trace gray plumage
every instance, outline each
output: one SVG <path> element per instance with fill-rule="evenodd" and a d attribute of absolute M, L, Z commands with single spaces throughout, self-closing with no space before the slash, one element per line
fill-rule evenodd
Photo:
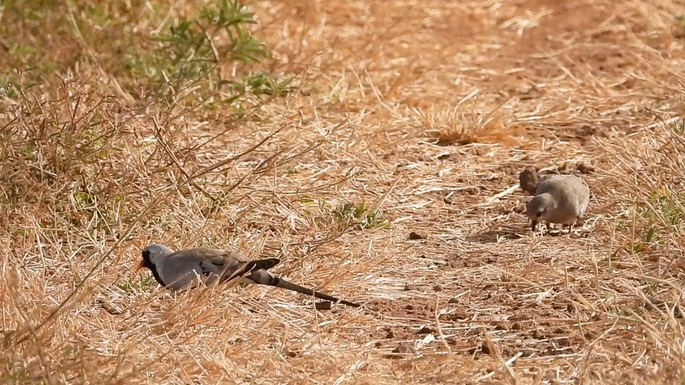
<path fill-rule="evenodd" d="M 150 269 L 159 284 L 171 290 L 180 290 L 200 281 L 208 285 L 231 282 L 252 283 L 279 287 L 333 302 L 339 302 L 349 306 L 358 307 L 358 304 L 336 298 L 292 283 L 272 275 L 267 270 L 279 263 L 279 259 L 274 258 L 250 261 L 239 253 L 205 248 L 197 248 L 182 250 L 175 252 L 166 246 L 159 244 L 151 244 L 143 250 L 139 268 L 144 267 Z"/>
<path fill-rule="evenodd" d="M 552 175 L 539 182 L 535 192 L 535 197 L 527 203 L 526 215 L 532 220 L 532 229 L 535 230 L 539 222 L 546 222 L 549 228 L 549 223 L 557 223 L 569 226 L 569 233 L 576 221 L 582 222 L 584 214 L 587 208 L 589 200 L 589 188 L 581 178 L 571 175 Z"/>

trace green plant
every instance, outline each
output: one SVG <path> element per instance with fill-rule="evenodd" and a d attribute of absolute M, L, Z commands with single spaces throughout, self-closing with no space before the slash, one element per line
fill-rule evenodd
<path fill-rule="evenodd" d="M 631 244 L 631 251 L 635 253 L 641 253 L 656 245 L 661 241 L 663 234 L 667 234 L 671 232 L 680 225 L 685 217 L 685 212 L 684 208 L 685 198 L 665 187 L 661 186 L 650 193 L 646 204 L 637 207 L 635 214 L 641 223 L 638 227 L 642 230 L 642 234 Z"/>
<path fill-rule="evenodd" d="M 4 88 L 7 97 L 16 99 L 14 86 L 44 86 L 59 79 L 62 74 L 96 61 L 106 73 L 116 80 L 118 86 L 135 99 L 152 95 L 168 102 L 175 102 L 189 94 L 194 95 L 188 100 L 197 101 L 209 108 L 224 108 L 227 103 L 235 108 L 237 118 L 249 111 L 249 103 L 243 103 L 241 99 L 255 97 L 259 100 L 252 104 L 258 104 L 262 96 L 279 97 L 291 92 L 290 81 L 268 73 L 253 70 L 251 66 L 268 57 L 269 53 L 264 43 L 255 37 L 250 28 L 256 23 L 255 14 L 238 0 L 212 0 L 195 11 L 189 10 L 187 14 L 179 14 L 177 9 L 162 1 L 110 3 L 103 4 L 77 0 L 67 2 L 55 1 L 23 2 L 9 0 L 0 6 L 0 19 L 17 20 L 19 25 L 0 23 L 0 33 L 8 37 L 3 41 L 8 55 L 0 56 L 0 67 L 11 70 L 0 81 L 0 87 Z M 175 22 L 160 32 L 140 30 L 139 25 L 158 25 L 171 14 Z"/>
<path fill-rule="evenodd" d="M 221 81 L 220 84 L 226 86 L 235 95 L 230 99 L 234 100 L 244 95 L 249 94 L 257 96 L 266 95 L 272 97 L 281 97 L 286 95 L 293 91 L 295 87 L 291 85 L 289 79 L 277 79 L 265 73 L 250 74 L 242 79 L 237 80 Z"/>
<path fill-rule="evenodd" d="M 645 233 L 641 236 L 639 240 L 635 241 L 632 245 L 632 253 L 641 253 L 647 251 L 651 245 L 658 242 L 659 240 L 658 232 L 657 228 L 653 227 L 649 227 Z"/>
<path fill-rule="evenodd" d="M 685 211 L 684 206 L 685 202 L 685 198 L 663 186 L 650 194 L 650 204 L 654 209 L 654 214 L 661 218 L 666 225 L 675 226 L 679 225 L 685 217 Z"/>
<path fill-rule="evenodd" d="M 333 212 L 334 216 L 339 220 L 342 221 L 354 223 L 361 229 L 374 228 L 385 226 L 387 222 L 381 209 L 369 209 L 363 201 L 357 204 L 347 203 L 338 207 Z"/>
<path fill-rule="evenodd" d="M 255 24 L 254 13 L 251 12 L 237 0 L 217 0 L 214 5 L 204 6 L 195 18 L 183 18 L 166 32 L 155 39 L 163 43 L 159 51 L 162 55 L 155 62 L 163 71 L 157 74 L 173 87 L 179 87 L 207 76 L 217 75 L 221 83 L 220 67 L 224 64 L 236 61 L 244 63 L 255 63 L 266 57 L 268 53 L 264 43 L 256 39 L 247 29 L 247 25 Z"/>
<path fill-rule="evenodd" d="M 149 274 L 137 274 L 124 281 L 116 283 L 116 286 L 123 291 L 128 293 L 144 291 L 145 292 L 151 291 L 157 284 L 153 276 Z"/>
<path fill-rule="evenodd" d="M 685 131 L 685 119 L 679 119 L 670 125 L 674 132 L 674 133 L 682 135 Z"/>
<path fill-rule="evenodd" d="M 681 14 L 677 14 L 679 15 L 674 15 L 674 19 L 676 28 L 681 35 L 685 30 L 685 15 Z"/>

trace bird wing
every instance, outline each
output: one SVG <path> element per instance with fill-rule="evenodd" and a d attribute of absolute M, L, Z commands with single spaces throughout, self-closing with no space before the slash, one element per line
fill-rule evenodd
<path fill-rule="evenodd" d="M 535 194 L 538 195 L 545 193 L 549 193 L 555 196 L 560 192 L 563 188 L 564 181 L 566 177 L 565 175 L 550 175 L 545 178 L 541 180 L 537 187 Z"/>
<path fill-rule="evenodd" d="M 220 282 L 224 280 L 224 276 L 233 274 L 236 270 L 240 270 L 241 266 L 247 263 L 246 259 L 239 253 L 213 249 L 198 248 L 192 249 L 192 253 L 193 262 L 199 266 L 202 275 L 208 284 Z"/>
<path fill-rule="evenodd" d="M 579 217 L 583 217 L 589 203 L 590 192 L 589 187 L 586 182 L 582 179 L 580 179 L 581 183 L 579 183 L 577 187 L 578 191 L 578 211 Z"/>
<path fill-rule="evenodd" d="M 554 175 L 540 183 L 537 190 L 537 194 L 544 193 L 549 193 L 555 198 L 559 206 L 556 212 L 559 220 L 568 220 L 572 214 L 576 218 L 582 218 L 587 207 L 589 199 L 589 189 L 586 182 L 582 178 L 572 175 Z"/>
<path fill-rule="evenodd" d="M 190 249 L 188 250 L 181 250 L 163 258 L 158 258 L 155 263 L 157 271 L 165 287 L 175 290 L 183 288 L 200 278 L 204 280 L 206 274 L 205 270 L 197 257 L 196 249 Z"/>
<path fill-rule="evenodd" d="M 180 289 L 199 277 L 203 281 L 209 284 L 220 281 L 218 280 L 226 271 L 233 270 L 242 262 L 239 255 L 219 250 L 203 248 L 195 248 L 177 251 L 164 260 L 163 263 L 159 263 L 159 271 L 166 285 L 173 289 Z"/>
<path fill-rule="evenodd" d="M 187 257 L 191 258 L 194 265 L 199 267 L 202 276 L 207 284 L 229 282 L 235 279 L 239 280 L 255 270 L 268 269 L 280 262 L 278 259 L 269 259 L 250 261 L 241 253 L 212 249 L 198 248 L 187 250 Z"/>

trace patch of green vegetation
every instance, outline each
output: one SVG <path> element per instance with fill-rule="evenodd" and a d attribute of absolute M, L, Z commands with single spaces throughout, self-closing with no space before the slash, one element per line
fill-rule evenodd
<path fill-rule="evenodd" d="M 151 274 L 144 274 L 140 273 L 122 282 L 117 282 L 116 285 L 118 288 L 127 293 L 145 292 L 149 292 L 153 290 L 158 284 L 154 278 Z"/>
<path fill-rule="evenodd" d="M 335 207 L 331 206 L 325 199 L 319 199 L 315 200 L 308 196 L 304 196 L 300 198 L 300 202 L 306 205 L 316 205 L 316 210 L 306 211 L 308 217 L 314 222 L 318 224 L 327 226 L 333 224 L 342 225 L 360 229 L 382 228 L 386 228 L 390 225 L 385 218 L 382 210 L 368 208 L 365 202 L 356 203 L 348 203 Z"/>
<path fill-rule="evenodd" d="M 265 95 L 273 97 L 282 97 L 294 91 L 295 87 L 291 85 L 291 81 L 288 79 L 277 79 L 265 73 L 259 73 L 246 76 L 242 79 L 225 81 L 221 83 L 231 90 L 235 96 L 233 98 L 237 98 L 243 95 L 250 94 L 257 96 Z"/>
<path fill-rule="evenodd" d="M 377 228 L 387 226 L 387 222 L 381 209 L 371 209 L 366 206 L 365 202 L 361 202 L 356 204 L 352 203 L 347 203 L 336 208 L 333 212 L 334 216 L 340 221 L 356 224 L 361 229 Z"/>
<path fill-rule="evenodd" d="M 21 2 L 17 0 L 8 0 L 2 4 L 2 21 L 17 20 L 17 23 L 0 23 L 0 35 L 7 37 L 1 41 L 9 53 L 0 58 L 1 73 L 18 72 L 24 87 L 28 84 L 45 84 L 57 80 L 52 74 L 64 75 L 78 64 L 81 68 L 93 65 L 101 69 L 127 92 L 135 97 L 154 95 L 177 100 L 176 94 L 187 95 L 189 89 L 196 97 L 191 100 L 199 100 L 207 105 L 218 103 L 223 106 L 244 98 L 267 96 L 281 97 L 292 91 L 289 80 L 265 72 L 253 71 L 251 67 L 270 56 L 265 44 L 254 36 L 250 29 L 256 23 L 255 14 L 238 0 L 213 0 L 195 10 L 180 10 L 174 5 L 159 0 L 98 3 L 86 0 Z M 7 78 L 0 78 L 0 83 L 14 83 Z M 166 21 L 169 15 L 174 16 L 171 26 Z M 152 28 L 163 26 L 159 31 Z"/>
<path fill-rule="evenodd" d="M 631 247 L 634 253 L 642 253 L 646 251 L 650 248 L 659 244 L 664 235 L 674 231 L 682 223 L 685 218 L 685 196 L 674 192 L 662 185 L 661 187 L 651 192 L 648 198 L 648 203 L 637 208 L 636 214 L 641 221 L 641 233 L 638 240 L 634 241 Z"/>
<path fill-rule="evenodd" d="M 655 227 L 649 227 L 645 233 L 641 235 L 639 240 L 633 242 L 632 246 L 632 252 L 637 254 L 642 253 L 648 250 L 652 245 L 659 242 L 658 232 Z"/>
<path fill-rule="evenodd" d="M 677 226 L 682 222 L 685 217 L 685 196 L 674 192 L 662 185 L 658 190 L 653 191 L 650 195 L 650 202 L 655 214 L 662 218 L 666 225 L 673 226 Z"/>
<path fill-rule="evenodd" d="M 679 15 L 674 15 L 674 20 L 677 31 L 676 30 L 677 34 L 681 36 L 685 34 L 685 15 L 681 14 L 677 14 Z"/>
<path fill-rule="evenodd" d="M 256 23 L 254 14 L 236 0 L 218 0 L 213 4 L 202 7 L 195 17 L 181 18 L 165 32 L 153 38 L 162 44 L 152 55 L 156 56 L 153 61 L 160 71 L 154 74 L 158 81 L 163 80 L 174 89 L 207 77 L 211 84 L 214 80 L 222 82 L 221 65 L 238 61 L 245 64 L 256 63 L 269 55 L 265 45 L 250 33 L 246 26 Z"/>
<path fill-rule="evenodd" d="M 0 57 L 0 65 L 7 69 L 21 66 L 20 70 L 24 71 L 42 68 L 41 63 L 50 59 L 49 55 L 40 49 L 49 41 L 48 37 L 40 35 L 41 20 L 45 20 L 51 17 L 52 13 L 59 9 L 58 1 L 36 1 L 30 4 L 17 0 L 7 0 L 1 4 L 2 18 L 0 25 L 0 32 L 5 38 L 2 42 L 8 54 Z M 62 32 L 55 28 L 50 32 L 58 35 Z M 57 24 L 64 24 L 63 19 Z"/>
<path fill-rule="evenodd" d="M 4 78 L 4 79 L 0 77 L 0 98 L 6 97 L 13 100 L 16 100 L 18 96 L 16 90 L 13 85 L 13 82 L 8 79 L 9 78 Z"/>
<path fill-rule="evenodd" d="M 231 59 L 246 63 L 258 62 L 267 55 L 266 46 L 245 29 L 245 24 L 255 24 L 254 14 L 236 0 L 218 0 L 214 6 L 203 6 L 196 18 L 182 19 L 176 24 L 171 26 L 167 32 L 156 39 L 164 43 L 163 49 L 168 55 L 174 64 L 205 63 L 203 62 L 216 64 L 225 59 Z M 222 34 L 226 41 L 223 45 L 218 43 L 218 39 Z"/>
<path fill-rule="evenodd" d="M 685 119 L 681 119 L 676 121 L 671 124 L 671 127 L 674 133 L 678 134 L 682 134 L 681 135 L 685 133 Z M 685 28 L 684 31 L 685 33 Z"/>
<path fill-rule="evenodd" d="M 256 24 L 255 14 L 237 0 L 217 0 L 201 8 L 195 16 L 181 18 L 164 32 L 151 38 L 158 44 L 144 55 L 126 55 L 126 66 L 134 73 L 147 77 L 155 86 L 161 95 L 168 97 L 187 87 L 192 86 L 208 108 L 231 105 L 237 118 L 241 118 L 245 113 L 245 106 L 238 101 L 253 97 L 261 101 L 263 96 L 274 97 L 283 97 L 294 90 L 290 80 L 265 72 L 226 75 L 235 72 L 239 68 L 259 63 L 270 55 L 264 43 L 255 38 L 247 27 Z"/>
<path fill-rule="evenodd" d="M 76 203 L 80 209 L 86 209 L 90 208 L 96 204 L 96 199 L 93 195 L 83 191 L 75 191 L 73 194 Z"/>

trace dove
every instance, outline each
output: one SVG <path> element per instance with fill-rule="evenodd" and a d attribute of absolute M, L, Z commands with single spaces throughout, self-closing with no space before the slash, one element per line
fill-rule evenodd
<path fill-rule="evenodd" d="M 532 220 L 532 230 L 536 230 L 538 222 L 546 222 L 548 229 L 550 223 L 558 223 L 569 226 L 569 234 L 576 221 L 582 222 L 584 214 L 587 208 L 589 200 L 589 189 L 587 185 L 581 178 L 571 175 L 551 175 L 540 181 L 535 192 L 535 197 L 528 201 L 526 211 L 527 216 Z"/>
<path fill-rule="evenodd" d="M 162 244 L 151 244 L 142 251 L 142 258 L 137 267 L 136 271 L 146 267 L 151 271 L 155 279 L 161 286 L 173 290 L 179 290 L 190 286 L 199 280 L 208 285 L 233 282 L 262 284 L 286 289 L 328 301 L 337 302 L 353 307 L 359 307 L 359 304 L 340 299 L 294 284 L 271 274 L 267 270 L 278 264 L 281 260 L 274 258 L 255 260 L 250 261 L 240 253 L 204 248 L 194 248 L 175 251 Z"/>

